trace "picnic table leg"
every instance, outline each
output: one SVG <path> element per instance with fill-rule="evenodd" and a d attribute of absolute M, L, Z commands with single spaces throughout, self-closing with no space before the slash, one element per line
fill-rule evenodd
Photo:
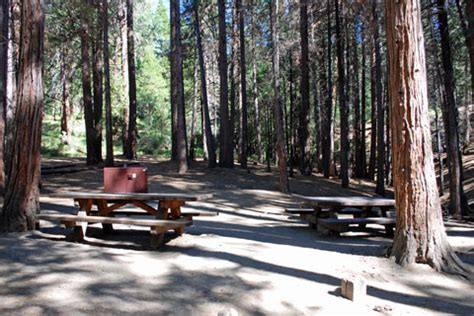
<path fill-rule="evenodd" d="M 88 223 L 86 222 L 76 222 L 75 225 L 73 233 L 68 236 L 67 237 L 68 240 L 77 242 L 81 242 L 83 241 L 86 234 L 87 227 Z M 82 216 L 86 216 L 89 214 L 92 207 L 92 200 L 88 199 L 78 199 L 78 201 L 80 208 L 77 215 Z"/>
<path fill-rule="evenodd" d="M 151 236 L 150 247 L 153 249 L 158 249 L 163 245 L 164 239 L 164 235 L 167 230 L 167 228 L 166 227 L 162 227 L 156 226 L 158 227 L 151 227 L 150 234 L 151 232 Z"/>
<path fill-rule="evenodd" d="M 317 206 L 313 207 L 314 210 L 312 216 L 307 216 L 306 220 L 308 221 L 309 225 L 310 228 L 318 230 L 317 229 L 317 222 L 319 217 L 321 213 L 321 207 Z"/>
<path fill-rule="evenodd" d="M 169 217 L 165 219 L 171 219 L 175 220 L 180 218 L 181 216 L 181 206 L 185 205 L 184 204 L 184 201 L 164 201 L 160 202 L 160 208 L 162 207 L 170 210 L 169 214 L 166 210 L 166 213 Z M 184 227 L 179 227 L 174 229 L 175 233 L 179 236 L 181 236 L 184 232 Z"/>
<path fill-rule="evenodd" d="M 107 202 L 108 201 L 100 199 L 93 201 L 96 203 L 98 210 L 98 216 L 105 216 L 114 217 L 114 215 L 113 213 L 105 214 L 106 211 L 108 207 Z M 114 231 L 113 226 L 112 224 L 102 223 L 102 226 L 104 233 L 109 234 L 113 233 Z"/>
<path fill-rule="evenodd" d="M 387 217 L 387 212 L 389 209 L 389 207 L 383 206 L 379 207 L 381 208 L 381 216 L 383 217 Z"/>
<path fill-rule="evenodd" d="M 181 216 L 181 211 L 180 206 L 176 206 L 176 207 L 171 208 L 171 213 L 174 218 L 177 219 Z M 177 227 L 179 228 L 175 228 L 174 230 L 177 235 L 180 236 L 184 233 L 184 227 Z"/>
<path fill-rule="evenodd" d="M 164 235 L 167 230 L 168 229 L 164 229 L 161 227 L 151 227 L 150 234 L 151 232 L 151 241 L 150 245 L 152 249 L 157 249 L 161 247 L 163 243 L 164 239 Z M 168 207 L 164 204 L 167 204 L 160 201 L 158 204 L 157 211 L 155 214 L 156 219 L 160 219 L 167 220 L 168 218 Z"/>
<path fill-rule="evenodd" d="M 342 209 L 344 208 L 341 206 L 331 206 L 329 209 L 329 217 L 332 218 L 337 218 L 337 212 L 341 210 Z"/>

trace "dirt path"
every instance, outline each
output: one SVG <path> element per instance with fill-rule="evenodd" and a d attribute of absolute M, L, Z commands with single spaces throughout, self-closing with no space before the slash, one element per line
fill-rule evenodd
<path fill-rule="evenodd" d="M 187 204 L 188 209 L 220 211 L 218 217 L 197 219 L 182 237 L 171 239 L 160 253 L 147 249 L 149 238 L 148 231 L 122 225 L 114 235 L 105 235 L 94 225 L 88 230 L 87 244 L 76 244 L 60 241 L 65 231 L 56 224 L 42 228 L 40 232 L 0 236 L 0 296 L 0 314 L 35 315 L 126 314 L 243 315 L 252 314 L 292 315 L 307 314 L 365 314 L 373 313 L 394 314 L 471 314 L 474 309 L 474 284 L 432 272 L 428 267 L 418 267 L 404 271 L 382 254 L 392 240 L 379 236 L 363 236 L 326 237 L 308 228 L 306 224 L 283 213 L 285 207 L 297 205 L 295 201 L 277 191 L 275 175 L 265 172 L 264 168 L 252 166 L 250 173 L 238 169 L 209 171 L 200 163 L 187 176 L 179 176 L 172 172 L 177 168 L 170 162 L 143 161 L 150 171 L 150 191 L 213 191 L 216 198 L 205 203 Z M 90 170 L 66 175 L 50 175 L 43 177 L 42 211 L 75 211 L 71 201 L 49 199 L 46 194 L 61 190 L 100 189 L 102 184 L 101 171 Z M 313 177 L 302 177 L 291 181 L 294 193 L 334 195 L 362 194 L 371 187 L 369 183 L 353 183 L 359 190 L 343 191 L 337 182 Z M 447 223 L 450 241 L 464 261 L 474 264 L 474 225 Z M 366 278 L 368 285 L 368 295 L 366 301 L 353 303 L 339 296 L 340 278 L 355 276 Z M 65 163 L 61 161 L 46 161 L 50 164 Z"/>

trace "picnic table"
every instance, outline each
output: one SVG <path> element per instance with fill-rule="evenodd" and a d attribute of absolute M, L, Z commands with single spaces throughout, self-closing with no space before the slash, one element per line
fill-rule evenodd
<path fill-rule="evenodd" d="M 112 224 L 126 224 L 144 226 L 150 226 L 152 237 L 151 244 L 153 248 L 157 248 L 161 246 L 165 232 L 172 229 L 179 235 L 183 234 L 185 226 L 192 225 L 192 216 L 209 215 L 218 215 L 215 213 L 207 212 L 203 213 L 199 212 L 191 212 L 185 213 L 180 210 L 187 202 L 200 201 L 212 198 L 213 193 L 194 193 L 190 194 L 180 193 L 115 193 L 93 192 L 61 192 L 49 195 L 53 198 L 71 198 L 80 205 L 76 215 L 68 214 L 38 214 L 36 219 L 53 220 L 58 220 L 64 223 L 68 227 L 74 227 L 73 235 L 69 238 L 78 241 L 83 241 L 86 232 L 88 223 L 102 223 L 105 232 L 113 231 Z M 140 213 L 134 212 L 127 213 L 126 215 L 135 214 L 151 214 L 157 219 L 128 218 L 115 218 L 118 209 L 130 203 L 144 211 Z M 150 205 L 154 201 L 159 202 L 156 208 Z M 97 207 L 97 211 L 91 210 L 94 205 Z"/>
<path fill-rule="evenodd" d="M 361 230 L 365 229 L 366 225 L 372 223 L 379 224 L 384 226 L 388 234 L 392 234 L 396 223 L 396 219 L 389 216 L 389 210 L 395 208 L 395 200 L 381 197 L 369 197 L 361 196 L 347 197 L 325 196 L 307 196 L 294 194 L 293 196 L 301 202 L 301 208 L 297 209 L 286 209 L 286 212 L 292 214 L 298 214 L 309 222 L 311 227 L 318 229 L 318 226 L 327 229 L 332 232 L 339 233 L 354 229 L 354 224 Z M 339 215 L 352 215 L 352 218 L 339 218 Z M 380 213 L 376 212 L 376 208 L 380 209 Z"/>

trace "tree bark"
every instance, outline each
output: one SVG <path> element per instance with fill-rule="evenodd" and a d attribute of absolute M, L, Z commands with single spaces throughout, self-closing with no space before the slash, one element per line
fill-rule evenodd
<path fill-rule="evenodd" d="M 194 161 L 195 159 L 196 138 L 197 118 L 199 95 L 199 61 L 198 52 L 195 48 L 194 60 L 193 71 L 193 84 L 194 88 L 193 95 L 192 112 L 191 123 L 190 140 L 189 157 L 190 161 Z"/>
<path fill-rule="evenodd" d="M 227 168 L 233 168 L 233 162 L 232 133 L 230 129 L 232 123 L 229 119 L 228 88 L 227 60 L 226 35 L 225 0 L 218 0 L 219 35 L 219 76 L 220 86 L 219 90 L 220 116 L 221 123 L 220 124 L 220 139 L 219 166 Z"/>
<path fill-rule="evenodd" d="M 301 82 L 300 86 L 301 100 L 301 106 L 299 114 L 299 127 L 298 129 L 300 157 L 300 173 L 304 175 L 311 175 L 311 147 L 309 133 L 309 113 L 310 101 L 309 78 L 309 63 L 308 34 L 308 14 L 307 9 L 308 5 L 307 0 L 300 0 L 300 35 L 301 57 L 300 63 L 301 73 Z"/>
<path fill-rule="evenodd" d="M 364 32 L 364 27 L 362 30 L 362 46 L 361 51 L 362 57 L 362 61 L 361 69 L 362 67 L 361 80 L 361 137 L 362 135 L 361 144 L 361 170 L 362 172 L 361 177 L 367 177 L 367 164 L 366 141 L 366 119 L 367 99 L 366 92 L 367 88 L 366 73 L 366 48 Z"/>
<path fill-rule="evenodd" d="M 276 151 L 278 159 L 280 190 L 285 193 L 288 193 L 290 189 L 287 171 L 285 142 L 282 104 L 280 94 L 280 68 L 279 37 L 279 0 L 272 0 L 271 3 L 271 27 L 270 25 L 272 44 L 272 65 L 273 63 L 272 71 L 273 75 L 274 105 L 275 129 L 276 137 Z"/>
<path fill-rule="evenodd" d="M 293 67 L 293 53 L 290 49 L 289 54 L 289 99 L 290 97 L 289 104 L 289 123 L 290 133 L 289 146 L 290 144 L 289 153 L 289 177 L 294 177 L 294 169 L 293 171 L 295 160 L 295 130 L 294 125 L 295 111 L 294 107 L 295 101 L 294 82 Z"/>
<path fill-rule="evenodd" d="M 474 2 L 471 0 L 467 0 L 465 6 L 465 15 L 460 2 L 461 0 L 456 0 L 456 4 L 461 24 L 461 28 L 463 32 L 464 37 L 466 46 L 468 51 L 470 67 L 471 85 L 471 91 L 470 96 L 473 103 L 474 101 Z"/>
<path fill-rule="evenodd" d="M 171 102 L 176 106 L 177 122 L 177 156 L 179 164 L 178 173 L 182 174 L 186 173 L 188 169 L 187 154 L 186 133 L 184 101 L 182 53 L 181 40 L 181 29 L 180 6 L 180 0 L 174 1 L 170 4 L 171 16 L 171 67 L 172 71 L 171 80 Z"/>
<path fill-rule="evenodd" d="M 127 50 L 128 73 L 129 97 L 129 107 L 128 134 L 126 146 L 125 157 L 128 159 L 135 159 L 137 155 L 137 128 L 136 124 L 137 118 L 137 108 L 136 85 L 135 49 L 134 40 L 135 42 L 133 15 L 133 8 L 134 0 L 127 0 Z"/>
<path fill-rule="evenodd" d="M 97 11 L 97 21 L 94 28 L 95 34 L 95 41 L 93 45 L 93 93 L 94 139 L 94 151 L 95 159 L 98 163 L 103 161 L 102 158 L 102 125 L 103 103 L 103 26 L 101 22 L 101 0 L 94 0 L 94 5 Z"/>
<path fill-rule="evenodd" d="M 195 23 L 196 43 L 198 52 L 200 71 L 201 90 L 202 102 L 206 139 L 207 148 L 208 152 L 208 168 L 216 168 L 216 155 L 215 150 L 214 137 L 212 134 L 209 111 L 208 95 L 207 90 L 206 74 L 204 64 L 203 47 L 202 47 L 200 26 L 199 13 L 199 0 L 195 0 L 194 6 L 195 14 Z"/>
<path fill-rule="evenodd" d="M 109 33 L 108 29 L 109 25 L 108 20 L 108 0 L 101 0 L 102 2 L 101 20 L 103 27 L 103 57 L 104 63 L 105 105 L 106 115 L 105 119 L 106 127 L 106 158 L 105 165 L 109 167 L 114 165 L 113 141 L 112 118 L 111 90 L 110 76 L 109 43 Z"/>
<path fill-rule="evenodd" d="M 340 24 L 341 22 L 339 0 L 335 0 L 336 27 L 337 51 L 338 59 L 337 57 L 338 79 L 338 90 L 340 110 L 340 150 L 341 180 L 341 185 L 344 189 L 349 187 L 349 171 L 348 173 L 349 163 L 348 159 L 349 149 L 348 130 L 349 126 L 348 117 L 348 110 L 345 86 L 346 84 L 344 64 L 344 46 Z"/>
<path fill-rule="evenodd" d="M 4 204 L 0 218 L 0 231 L 22 231 L 34 229 L 35 225 L 35 214 L 39 212 L 39 192 L 40 162 L 41 132 L 43 104 L 43 45 L 44 21 L 43 4 L 41 0 L 30 0 L 22 2 L 21 17 L 21 31 L 17 105 L 14 120 L 13 130 L 14 144 L 10 159 L 12 165 L 6 178 L 6 187 Z"/>
<path fill-rule="evenodd" d="M 434 169 L 428 114 L 428 105 L 423 35 L 419 0 L 406 0 L 402 2 L 389 0 L 386 5 L 389 71 L 389 89 L 393 152 L 394 187 L 397 213 L 397 227 L 393 244 L 388 253 L 400 264 L 405 266 L 417 263 L 427 264 L 435 269 L 467 275 L 467 271 L 450 247 L 444 228 Z"/>
<path fill-rule="evenodd" d="M 254 110 L 255 114 L 254 117 L 254 121 L 256 133 L 256 141 L 257 159 L 259 163 L 263 163 L 263 158 L 264 150 L 262 140 L 262 131 L 260 119 L 261 119 L 260 110 L 259 98 L 258 91 L 257 66 L 257 53 L 256 44 L 257 22 L 255 19 L 255 0 L 250 7 L 251 11 L 250 15 L 251 19 L 250 23 L 252 28 L 251 35 L 252 61 L 252 82 L 253 88 Z"/>
<path fill-rule="evenodd" d="M 382 90 L 382 80 L 381 58 L 379 36 L 379 22 L 377 8 L 377 0 L 373 0 L 372 5 L 372 14 L 374 22 L 374 35 L 373 39 L 375 58 L 375 96 L 376 100 L 377 120 L 377 177 L 375 193 L 383 196 L 385 193 L 385 188 L 384 175 L 385 153 L 384 118 L 384 110 Z"/>
<path fill-rule="evenodd" d="M 438 8 L 438 18 L 441 46 L 441 60 L 443 72 L 442 77 L 445 95 L 445 102 L 443 102 L 443 115 L 446 138 L 448 159 L 448 163 L 450 183 L 450 212 L 454 217 L 459 218 L 466 214 L 468 209 L 467 200 L 464 194 L 462 182 L 462 160 L 459 145 L 458 122 L 457 123 L 458 113 L 455 102 L 454 91 L 454 75 L 453 71 L 451 47 L 449 36 L 448 19 L 445 0 L 437 0 Z"/>
<path fill-rule="evenodd" d="M 360 83 L 359 78 L 360 74 L 359 63 L 358 48 L 358 44 L 357 35 L 360 35 L 356 28 L 353 44 L 352 54 L 352 58 L 354 78 L 353 100 L 354 122 L 354 173 L 355 177 L 359 178 L 363 178 L 365 174 L 363 167 L 363 163 L 362 142 L 365 137 L 362 133 L 362 119 L 361 114 L 360 91 Z M 358 13 L 356 16 L 356 24 L 360 22 L 360 16 Z"/>
<path fill-rule="evenodd" d="M 128 140 L 129 118 L 129 81 L 128 50 L 127 37 L 128 39 L 127 22 L 127 9 L 126 0 L 120 0 L 119 7 L 119 14 L 120 27 L 121 49 L 122 73 L 123 91 L 121 95 L 123 98 L 123 121 L 124 119 L 122 134 L 122 140 L 123 152 L 124 156 L 126 155 Z"/>
<path fill-rule="evenodd" d="M 377 140 L 377 128 L 378 130 L 377 121 L 377 117 L 376 86 L 376 79 L 375 52 L 374 41 L 372 40 L 371 50 L 370 71 L 370 82 L 371 90 L 370 88 L 371 98 L 371 124 L 370 147 L 370 153 L 368 171 L 368 177 L 371 181 L 375 179 L 376 166 Z"/>
<path fill-rule="evenodd" d="M 238 87 L 239 67 L 238 49 L 239 45 L 238 26 L 238 14 L 236 8 L 236 1 L 232 5 L 232 12 L 231 33 L 230 37 L 232 38 L 231 51 L 231 58 L 229 70 L 230 84 L 229 98 L 230 112 L 229 116 L 230 122 L 229 121 L 230 134 L 229 136 L 232 141 L 232 153 L 233 155 L 235 147 L 234 144 L 239 144 L 237 151 L 238 157 L 238 161 L 240 160 L 240 156 L 239 152 L 240 148 L 239 139 L 240 133 L 235 133 L 237 120 L 236 119 L 237 114 L 236 105 L 238 103 L 238 99 L 236 91 L 236 87 Z"/>
<path fill-rule="evenodd" d="M 11 163 L 8 158 L 12 157 L 10 153 L 14 145 L 13 132 L 14 116 L 16 111 L 17 99 L 17 86 L 19 67 L 19 44 L 21 40 L 20 37 L 21 15 L 21 8 L 22 2 L 19 0 L 10 0 L 9 38 L 8 45 L 8 66 L 7 89 L 6 93 L 7 99 L 5 111 L 5 131 L 4 152 L 5 174 L 8 174 Z"/>
<path fill-rule="evenodd" d="M 320 107 L 320 115 L 319 113 L 320 129 L 321 134 L 320 137 L 320 141 L 321 147 L 320 151 L 321 157 L 320 168 L 320 172 L 324 172 L 324 166 L 328 163 L 324 161 L 325 157 L 324 155 L 325 145 L 324 143 L 327 136 L 325 128 L 327 121 L 326 106 L 327 102 L 328 90 L 328 80 L 326 72 L 327 68 L 325 59 L 326 53 L 327 47 L 326 49 L 327 44 L 324 36 L 321 40 L 320 58 L 319 75 L 318 77 L 320 90 L 320 100 L 321 98 Z"/>
<path fill-rule="evenodd" d="M 322 138 L 322 145 L 323 173 L 324 177 L 328 178 L 331 174 L 331 167 L 333 163 L 332 139 L 332 101 L 333 103 L 332 96 L 333 89 L 332 76 L 332 54 L 331 50 L 332 46 L 331 29 L 331 9 L 330 0 L 328 0 L 327 3 L 327 95 L 323 113 L 322 130 L 323 137 Z"/>
<path fill-rule="evenodd" d="M 438 109 L 435 105 L 435 127 L 436 141 L 437 155 L 439 166 L 439 191 L 440 195 L 444 195 L 444 166 L 442 154 L 442 146 L 441 135 L 439 125 L 439 120 Z"/>
<path fill-rule="evenodd" d="M 81 10 L 81 25 L 80 29 L 81 45 L 81 60 L 82 82 L 82 88 L 84 112 L 84 117 L 86 132 L 87 162 L 88 165 L 96 165 L 98 162 L 94 153 L 95 148 L 94 143 L 94 118 L 92 94 L 91 83 L 90 47 L 89 44 L 91 40 L 90 31 L 90 21 L 89 12 L 91 3 L 90 0 L 83 0 Z"/>
<path fill-rule="evenodd" d="M 72 112 L 72 107 L 70 95 L 70 86 L 71 68 L 67 59 L 68 52 L 67 49 L 63 49 L 61 53 L 61 76 L 62 98 L 61 102 L 62 104 L 61 127 L 61 132 L 62 142 L 66 144 L 70 144 L 70 134 L 71 130 L 70 125 L 70 116 Z"/>
<path fill-rule="evenodd" d="M 241 168 L 246 169 L 247 167 L 248 143 L 248 121 L 247 98 L 246 73 L 246 65 L 245 42 L 245 10 L 243 0 L 237 0 L 237 10 L 239 17 L 239 21 L 240 63 L 240 92 L 239 96 L 241 112 L 240 113 L 240 143 L 241 147 L 240 154 L 240 160 Z"/>
<path fill-rule="evenodd" d="M 3 196 L 5 185 L 4 152 L 5 121 L 5 115 L 7 104 L 7 89 L 8 67 L 8 41 L 9 11 L 9 0 L 4 0 L 2 3 L 2 7 L 0 13 L 0 25 L 1 29 L 0 38 L 0 100 L 1 104 L 0 109 L 0 196 Z"/>

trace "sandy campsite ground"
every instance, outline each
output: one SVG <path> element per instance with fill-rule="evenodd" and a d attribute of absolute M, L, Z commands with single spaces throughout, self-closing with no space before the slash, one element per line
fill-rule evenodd
<path fill-rule="evenodd" d="M 0 236 L 0 315 L 68 315 L 127 314 L 150 315 L 168 314 L 191 315 L 254 315 L 371 314 L 455 314 L 472 315 L 474 311 L 474 284 L 437 273 L 424 265 L 405 271 L 382 255 L 392 241 L 382 235 L 329 237 L 308 228 L 307 224 L 283 213 L 284 208 L 298 205 L 297 201 L 277 191 L 276 174 L 267 173 L 262 166 L 251 166 L 250 171 L 216 169 L 209 172 L 202 163 L 193 165 L 189 174 L 181 177 L 175 173 L 176 167 L 173 163 L 142 160 L 140 164 L 149 167 L 150 191 L 183 192 L 214 192 L 214 198 L 204 203 L 188 203 L 186 209 L 218 211 L 220 216 L 196 218 L 194 226 L 188 228 L 183 236 L 175 238 L 170 234 L 168 243 L 160 252 L 148 249 L 149 233 L 145 228 L 118 226 L 114 235 L 104 235 L 98 225 L 90 225 L 85 245 L 62 241 L 67 230 L 54 223 L 43 222 L 40 231 Z M 49 193 L 67 190 L 96 190 L 102 188 L 102 172 L 96 169 L 63 175 L 42 176 L 42 212 L 74 211 L 73 201 L 47 198 Z M 358 195 L 373 191 L 368 184 L 352 182 L 359 190 L 342 190 L 337 181 L 299 176 L 291 181 L 293 193 L 316 195 Z M 448 222 L 447 227 L 450 242 L 465 262 L 474 265 L 474 224 Z M 368 297 L 362 302 L 354 303 L 338 295 L 342 277 L 364 277 L 368 285 Z M 84 164 L 78 160 L 43 160 L 43 165 L 73 163 Z"/>

